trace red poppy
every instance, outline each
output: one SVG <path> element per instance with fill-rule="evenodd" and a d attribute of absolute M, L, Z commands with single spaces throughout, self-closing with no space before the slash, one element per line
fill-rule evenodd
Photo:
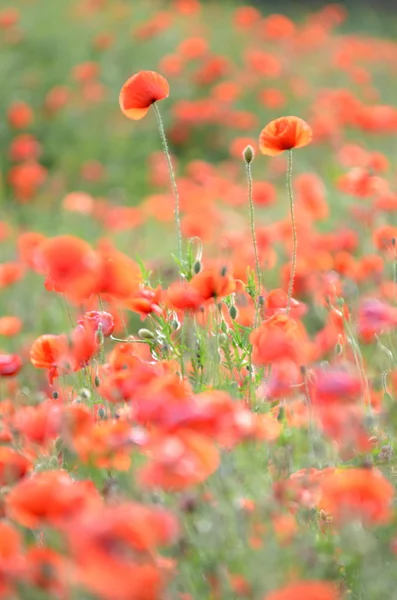
<path fill-rule="evenodd" d="M 74 481 L 66 471 L 43 471 L 35 474 L 31 477 L 20 482 L 11 490 L 6 499 L 6 512 L 18 523 L 29 528 L 35 528 L 45 524 L 53 525 L 62 523 L 66 519 L 76 516 L 85 509 L 92 508 L 98 505 L 101 501 L 94 485 L 89 481 Z"/>
<path fill-rule="evenodd" d="M 183 490 L 204 481 L 218 469 L 220 459 L 218 451 L 211 439 L 186 429 L 178 431 L 177 435 L 162 436 L 153 444 L 150 450 L 151 461 L 141 470 L 140 477 L 143 484 L 149 487 L 159 487 L 165 490 Z"/>
<path fill-rule="evenodd" d="M 14 102 L 10 108 L 8 112 L 8 120 L 11 126 L 17 129 L 22 129 L 27 127 L 32 124 L 33 118 L 33 112 L 30 106 L 24 102 Z"/>
<path fill-rule="evenodd" d="M 47 276 L 46 285 L 47 289 L 66 293 L 76 298 L 87 298 L 95 291 L 99 276 L 100 260 L 98 256 L 92 249 L 88 243 L 76 237 L 69 235 L 64 235 L 45 240 L 37 249 L 36 264 L 41 273 Z"/>
<path fill-rule="evenodd" d="M 4 486 L 12 484 L 21 479 L 32 469 L 32 464 L 30 460 L 18 452 L 7 446 L 0 446 L 0 485 Z"/>
<path fill-rule="evenodd" d="M 284 360 L 289 359 L 299 365 L 305 364 L 308 359 L 309 349 L 309 343 L 306 332 L 302 324 L 286 315 L 275 313 L 273 316 L 267 319 L 257 328 L 252 331 L 250 338 L 253 348 L 252 359 L 254 364 L 259 365 L 265 365 Z"/>
<path fill-rule="evenodd" d="M 309 580 L 289 584 L 279 589 L 268 594 L 263 600 L 338 600 L 339 596 L 336 586 L 329 582 Z"/>
<path fill-rule="evenodd" d="M 119 98 L 120 107 L 124 115 L 133 120 L 139 120 L 144 117 L 153 103 L 168 97 L 169 93 L 169 85 L 166 79 L 159 74 L 153 71 L 141 71 L 128 79 L 122 87 Z"/>
<path fill-rule="evenodd" d="M 171 543 L 177 537 L 178 529 L 174 516 L 163 510 L 133 503 L 101 507 L 96 510 L 90 510 L 68 525 L 66 533 L 74 563 L 74 571 L 78 582 L 102 600 L 158 600 L 164 597 L 164 588 L 166 581 L 167 567 L 170 563 L 163 561 L 156 551 L 159 546 Z"/>
<path fill-rule="evenodd" d="M 46 334 L 36 339 L 33 343 L 30 352 L 30 359 L 32 364 L 37 368 L 48 369 L 49 382 L 52 384 L 54 377 L 58 377 L 58 369 L 68 354 L 69 349 L 66 336 L 62 335 L 56 335 Z"/>
<path fill-rule="evenodd" d="M 312 139 L 312 129 L 303 119 L 292 116 L 278 118 L 270 123 L 261 131 L 259 139 L 259 147 L 262 154 L 272 156 L 280 154 L 286 150 L 303 147 L 309 144 Z"/>
<path fill-rule="evenodd" d="M 13 588 L 13 584 L 16 578 L 24 573 L 24 562 L 22 554 L 22 541 L 19 532 L 12 527 L 7 522 L 2 520 L 0 523 L 0 594 L 2 598 L 15 596 Z"/>
<path fill-rule="evenodd" d="M 89 311 L 81 316 L 78 320 L 79 324 L 84 326 L 85 324 L 90 323 L 93 327 L 95 331 L 101 330 L 103 336 L 108 337 L 112 334 L 115 326 L 113 317 L 110 313 L 103 311 Z"/>
<path fill-rule="evenodd" d="M 227 272 L 226 268 L 209 268 L 193 276 L 190 282 L 190 286 L 198 292 L 204 300 L 217 299 L 227 296 L 235 291 L 236 287 L 234 278 Z"/>
<path fill-rule="evenodd" d="M 21 320 L 17 317 L 13 316 L 5 316 L 0 318 L 0 335 L 11 337 L 16 335 L 20 332 L 22 328 L 22 324 Z"/>
<path fill-rule="evenodd" d="M 362 520 L 366 523 L 379 524 L 386 523 L 392 518 L 392 504 L 394 497 L 394 486 L 383 476 L 381 472 L 374 469 L 369 469 L 349 468 L 351 469 L 337 470 L 330 474 L 321 481 L 322 496 L 318 506 L 328 513 L 339 523 L 348 521 L 355 518 Z"/>

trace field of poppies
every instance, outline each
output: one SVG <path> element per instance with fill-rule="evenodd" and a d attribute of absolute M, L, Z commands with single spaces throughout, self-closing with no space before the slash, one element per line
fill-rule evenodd
<path fill-rule="evenodd" d="M 397 600 L 397 461 L 394 451 L 397 421 L 397 112 L 395 90 L 397 43 L 383 33 L 380 20 L 373 33 L 359 27 L 338 3 L 314 12 L 284 15 L 239 4 L 193 0 L 19 0 L 0 8 L 0 70 L 2 74 L 0 154 L 0 598 L 8 600 Z"/>

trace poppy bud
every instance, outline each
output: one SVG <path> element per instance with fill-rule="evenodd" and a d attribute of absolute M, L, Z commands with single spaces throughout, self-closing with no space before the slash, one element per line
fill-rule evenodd
<path fill-rule="evenodd" d="M 59 397 L 59 393 L 57 391 L 53 391 L 52 394 L 53 399 L 58 399 Z"/>
<path fill-rule="evenodd" d="M 255 155 L 253 147 L 250 145 L 249 145 L 244 149 L 243 153 L 243 157 L 246 164 L 250 164 L 254 159 Z"/>
<path fill-rule="evenodd" d="M 180 327 L 180 321 L 176 318 L 174 318 L 171 323 L 171 326 L 173 330 L 177 331 Z"/>
<path fill-rule="evenodd" d="M 95 385 L 97 388 L 100 387 L 100 380 L 99 376 L 96 376 L 94 380 Z"/>
<path fill-rule="evenodd" d="M 226 276 L 227 272 L 227 267 L 225 266 L 223 267 L 222 268 L 220 273 L 222 277 Z"/>
<path fill-rule="evenodd" d="M 202 270 L 202 265 L 201 261 L 197 260 L 196 260 L 194 264 L 193 269 L 194 273 L 197 274 Z"/>
<path fill-rule="evenodd" d="M 234 320 L 236 319 L 238 315 L 238 311 L 235 305 L 234 304 L 230 306 L 229 311 L 230 317 Z"/>
<path fill-rule="evenodd" d="M 0 376 L 6 377 L 15 375 L 19 372 L 22 367 L 22 362 L 21 358 L 17 355 L 13 354 L 0 354 Z"/>
<path fill-rule="evenodd" d="M 148 340 L 153 340 L 155 337 L 153 333 L 150 330 L 143 328 L 138 331 L 138 335 L 141 339 Z"/>
<path fill-rule="evenodd" d="M 103 419 L 105 416 L 105 412 L 103 408 L 100 408 L 98 411 L 98 415 L 99 419 Z"/>

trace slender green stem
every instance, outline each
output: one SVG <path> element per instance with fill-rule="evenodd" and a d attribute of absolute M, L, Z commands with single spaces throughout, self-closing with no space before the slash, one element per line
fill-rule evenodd
<path fill-rule="evenodd" d="M 246 162 L 246 169 L 248 185 L 248 193 L 250 212 L 250 225 L 254 252 L 257 282 L 257 286 L 255 302 L 255 320 L 254 327 L 256 328 L 258 324 L 260 299 L 259 299 L 261 292 L 261 272 L 259 260 L 258 250 L 255 227 L 255 209 L 253 199 L 253 185 L 251 165 L 251 162 Z"/>
<path fill-rule="evenodd" d="M 177 252 L 179 261 L 182 261 L 182 236 L 181 229 L 180 210 L 179 193 L 173 168 L 171 157 L 165 132 L 163 121 L 156 102 L 152 104 L 157 118 L 158 127 L 163 147 L 164 153 L 166 157 L 174 198 L 174 215 L 177 232 Z"/>
<path fill-rule="evenodd" d="M 291 302 L 293 291 L 294 282 L 296 270 L 297 250 L 297 235 L 295 218 L 294 203 L 292 187 L 292 151 L 291 148 L 288 152 L 288 160 L 287 183 L 287 188 L 289 200 L 293 242 L 293 252 L 291 264 L 291 271 L 289 285 L 288 290 L 287 311 L 287 315 L 290 312 Z"/>

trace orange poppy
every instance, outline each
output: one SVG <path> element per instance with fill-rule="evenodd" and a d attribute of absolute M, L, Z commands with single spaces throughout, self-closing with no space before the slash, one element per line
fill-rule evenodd
<path fill-rule="evenodd" d="M 388 522 L 392 516 L 392 504 L 394 497 L 394 486 L 383 476 L 381 472 L 374 469 L 367 469 L 352 468 L 341 470 L 337 470 L 325 477 L 321 482 L 322 495 L 318 506 L 331 515 L 338 523 L 357 518 L 367 523 L 380 524 Z"/>
<path fill-rule="evenodd" d="M 220 460 L 218 451 L 212 440 L 202 435 L 186 429 L 178 431 L 177 435 L 161 436 L 149 451 L 151 461 L 140 471 L 140 479 L 143 485 L 150 487 L 159 487 L 165 490 L 183 490 L 204 481 L 217 470 Z"/>
<path fill-rule="evenodd" d="M 35 474 L 31 477 L 20 482 L 10 491 L 6 499 L 6 513 L 19 524 L 29 528 L 35 528 L 45 524 L 53 525 L 76 516 L 85 509 L 92 508 L 100 504 L 101 500 L 92 481 L 74 481 L 66 471 L 43 471 Z"/>
<path fill-rule="evenodd" d="M 9 485 L 21 479 L 33 468 L 30 460 L 18 452 L 7 446 L 0 446 L 0 485 L 3 486 Z"/>
<path fill-rule="evenodd" d="M 272 156 L 280 154 L 286 150 L 303 147 L 309 144 L 312 139 L 312 129 L 303 119 L 293 116 L 279 118 L 271 122 L 261 131 L 259 139 L 259 147 L 262 154 Z"/>
<path fill-rule="evenodd" d="M 119 100 L 120 107 L 124 115 L 128 118 L 135 120 L 140 120 L 146 115 L 150 107 L 155 102 L 167 98 L 169 94 L 169 85 L 166 79 L 155 71 L 140 71 L 128 79 L 123 86 L 120 93 Z"/>
<path fill-rule="evenodd" d="M 16 596 L 13 592 L 13 581 L 18 575 L 23 574 L 25 565 L 22 554 L 22 542 L 21 537 L 18 531 L 5 521 L 0 521 L 0 594 L 2 598 Z"/>
<path fill-rule="evenodd" d="M 289 359 L 299 365 L 303 364 L 307 361 L 309 352 L 309 341 L 305 330 L 302 324 L 286 315 L 275 313 L 273 316 L 267 319 L 257 328 L 253 330 L 250 336 L 250 340 L 253 346 L 252 360 L 254 364 L 263 366 L 272 363 Z"/>
<path fill-rule="evenodd" d="M 339 596 L 336 586 L 330 582 L 309 580 L 310 581 L 302 581 L 286 585 L 284 587 L 272 592 L 265 596 L 264 600 L 338 600 Z"/>
<path fill-rule="evenodd" d="M 68 345 L 66 336 L 62 335 L 57 335 L 47 334 L 39 337 L 33 343 L 30 352 L 30 358 L 31 362 L 36 368 L 47 369 L 49 370 L 48 376 L 50 384 L 52 384 L 54 378 L 58 376 L 58 368 L 68 354 Z"/>
<path fill-rule="evenodd" d="M 37 259 L 36 263 L 39 271 L 47 276 L 46 285 L 47 289 L 66 293 L 76 298 L 88 298 L 94 290 L 99 276 L 100 259 L 88 243 L 74 236 L 64 235 L 45 240 L 37 250 Z"/>
<path fill-rule="evenodd" d="M 5 316 L 0 318 L 0 335 L 10 337 L 16 335 L 20 332 L 22 328 L 22 324 L 21 319 L 15 316 Z"/>
<path fill-rule="evenodd" d="M 88 511 L 79 518 L 70 523 L 66 531 L 72 556 L 74 560 L 74 573 L 78 582 L 102 600 L 158 600 L 163 597 L 167 571 L 172 564 L 162 559 L 156 552 L 158 547 L 173 542 L 177 535 L 178 529 L 175 518 L 165 510 L 150 507 L 134 503 L 127 503 L 114 506 L 105 506 L 98 509 Z"/>
<path fill-rule="evenodd" d="M 190 282 L 190 286 L 196 290 L 204 300 L 217 299 L 227 296 L 235 291 L 236 287 L 234 278 L 228 274 L 226 268 L 219 269 L 215 268 L 209 268 L 193 276 Z"/>

